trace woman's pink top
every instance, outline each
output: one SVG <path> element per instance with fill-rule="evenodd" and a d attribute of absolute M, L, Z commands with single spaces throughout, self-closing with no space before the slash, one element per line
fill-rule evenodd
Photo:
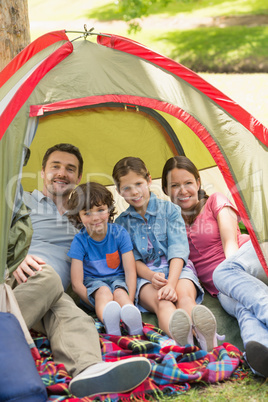
<path fill-rule="evenodd" d="M 189 258 L 194 264 L 199 278 L 205 289 L 213 296 L 217 296 L 218 292 L 213 283 L 212 274 L 215 269 L 225 258 L 217 220 L 217 216 L 223 207 L 231 207 L 238 215 L 238 212 L 230 201 L 222 193 L 213 193 L 208 199 L 203 209 L 191 226 L 186 225 L 187 232 L 190 250 L 190 254 Z M 237 226 L 238 247 L 241 247 L 245 242 L 249 240 L 249 235 L 242 235 L 238 225 Z"/>

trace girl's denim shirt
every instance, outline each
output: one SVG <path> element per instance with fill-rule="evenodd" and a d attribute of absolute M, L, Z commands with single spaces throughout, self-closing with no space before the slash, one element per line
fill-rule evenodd
<path fill-rule="evenodd" d="M 165 256 L 168 261 L 174 258 L 179 258 L 183 259 L 186 265 L 189 254 L 189 249 L 187 236 L 184 221 L 181 215 L 180 207 L 167 200 L 158 199 L 155 194 L 151 193 L 145 216 L 145 221 L 136 211 L 133 206 L 130 206 L 114 221 L 118 224 L 123 226 L 130 234 L 134 249 L 135 260 L 141 260 L 145 263 L 154 260 L 154 264 L 157 268 L 161 262 L 161 256 Z M 153 247 L 148 248 L 148 237 Z"/>

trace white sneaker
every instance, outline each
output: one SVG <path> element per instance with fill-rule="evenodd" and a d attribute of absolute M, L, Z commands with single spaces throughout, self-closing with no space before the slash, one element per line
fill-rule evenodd
<path fill-rule="evenodd" d="M 171 316 L 169 323 L 169 330 L 171 337 L 175 340 L 177 344 L 181 346 L 185 346 L 187 344 L 193 345 L 194 344 L 193 337 L 191 321 L 189 316 L 185 310 L 181 309 L 178 309 L 174 311 L 174 312 Z"/>
<path fill-rule="evenodd" d="M 120 305 L 116 302 L 114 301 L 110 301 L 105 307 L 103 313 L 103 321 L 105 328 L 106 333 L 114 335 L 121 336 L 120 324 L 121 314 L 121 309 Z"/>
<path fill-rule="evenodd" d="M 121 319 L 125 324 L 127 328 L 129 335 L 143 335 L 143 328 L 141 314 L 138 308 L 133 305 L 129 304 L 125 305 L 121 308 Z"/>
<path fill-rule="evenodd" d="M 92 365 L 73 378 L 69 386 L 70 392 L 77 397 L 89 397 L 95 394 L 122 393 L 127 392 L 135 388 L 147 378 L 151 370 L 151 365 L 148 359 L 141 357 L 135 357 L 110 363 L 102 362 Z"/>
<path fill-rule="evenodd" d="M 192 316 L 193 328 L 195 332 L 197 340 L 199 344 L 201 349 L 210 352 L 213 348 L 218 346 L 217 343 L 217 335 L 216 331 L 217 329 L 217 325 L 215 317 L 211 311 L 207 307 L 203 305 L 196 305 L 192 311 Z"/>

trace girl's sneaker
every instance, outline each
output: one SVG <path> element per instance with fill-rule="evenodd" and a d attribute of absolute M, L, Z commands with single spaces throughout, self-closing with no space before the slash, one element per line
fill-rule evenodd
<path fill-rule="evenodd" d="M 182 309 L 176 309 L 171 316 L 169 323 L 169 331 L 171 336 L 176 342 L 179 346 L 184 346 L 188 344 L 193 345 L 194 343 L 193 339 L 192 326 L 190 318 L 186 311 Z"/>
<path fill-rule="evenodd" d="M 138 308 L 133 305 L 129 304 L 125 305 L 121 308 L 121 319 L 125 324 L 127 328 L 129 335 L 143 335 L 143 326 L 142 321 L 141 314 Z"/>
<path fill-rule="evenodd" d="M 196 305 L 192 311 L 192 315 L 193 329 L 195 332 L 196 338 L 199 344 L 201 349 L 210 352 L 213 348 L 218 346 L 217 343 L 217 338 L 218 336 L 216 332 L 217 328 L 217 325 L 215 317 L 209 309 L 203 305 Z"/>
<path fill-rule="evenodd" d="M 107 334 L 121 336 L 120 323 L 120 317 L 121 309 L 120 305 L 116 302 L 114 301 L 110 301 L 105 307 L 103 311 L 103 321 L 105 328 Z"/>

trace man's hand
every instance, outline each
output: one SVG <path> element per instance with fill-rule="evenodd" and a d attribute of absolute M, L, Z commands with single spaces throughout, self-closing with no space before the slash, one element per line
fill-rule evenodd
<path fill-rule="evenodd" d="M 165 279 L 165 274 L 161 272 L 156 272 L 153 276 L 151 281 L 154 288 L 154 289 L 158 290 L 160 289 L 168 283 L 167 279 Z"/>
<path fill-rule="evenodd" d="M 28 277 L 31 276 L 35 275 L 35 271 L 39 271 L 42 270 L 42 265 L 47 263 L 37 256 L 28 254 L 25 258 L 13 273 L 14 276 L 16 280 L 19 284 L 26 282 Z"/>
<path fill-rule="evenodd" d="M 168 284 L 159 289 L 158 294 L 158 299 L 161 300 L 165 300 L 170 301 L 174 303 L 177 301 L 177 296 L 176 292 L 174 288 Z"/>

